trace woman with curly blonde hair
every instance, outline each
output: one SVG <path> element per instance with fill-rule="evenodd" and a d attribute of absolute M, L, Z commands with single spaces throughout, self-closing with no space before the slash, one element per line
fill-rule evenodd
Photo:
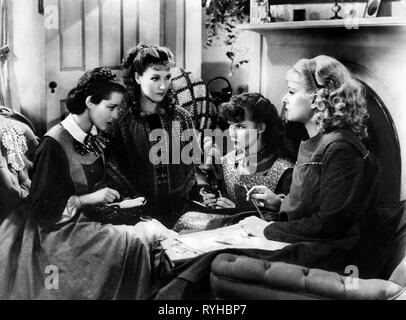
<path fill-rule="evenodd" d="M 301 142 L 295 167 L 289 195 L 284 199 L 262 186 L 254 186 L 248 194 L 260 201 L 263 206 L 279 211 L 279 219 L 270 223 L 251 216 L 241 222 L 246 232 L 273 240 L 294 243 L 305 241 L 317 242 L 321 245 L 316 255 L 309 253 L 295 255 L 306 259 L 300 261 L 305 265 L 321 267 L 340 272 L 344 272 L 345 265 L 358 263 L 361 272 L 367 274 L 377 267 L 379 263 L 371 264 L 363 264 L 369 259 L 359 262 L 357 256 L 353 254 L 372 229 L 366 226 L 368 220 L 374 221 L 372 214 L 379 184 L 380 169 L 375 157 L 366 149 L 361 140 L 368 136 L 365 121 L 368 117 L 363 87 L 343 64 L 331 57 L 321 55 L 311 59 L 301 59 L 286 73 L 288 91 L 282 100 L 287 110 L 286 116 L 289 121 L 303 123 L 310 138 Z M 336 257 L 346 257 L 341 260 L 331 258 L 331 246 L 340 250 L 343 255 L 335 253 Z M 363 250 L 364 257 L 372 252 Z"/>
<path fill-rule="evenodd" d="M 317 125 L 317 131 L 324 133 L 328 133 L 335 129 L 343 128 L 347 128 L 361 139 L 367 138 L 367 129 L 365 124 L 365 120 L 368 116 L 364 95 L 364 88 L 339 61 L 327 56 L 319 56 L 310 60 L 306 59 L 299 60 L 292 69 L 288 70 L 287 77 L 288 81 L 294 78 L 298 75 L 303 78 L 304 90 L 308 93 L 313 100 L 310 107 L 314 112 L 311 122 Z M 284 103 L 288 96 L 284 96 Z"/>

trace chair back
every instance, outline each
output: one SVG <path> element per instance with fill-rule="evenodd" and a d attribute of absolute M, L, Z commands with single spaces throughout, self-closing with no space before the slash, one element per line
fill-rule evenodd
<path fill-rule="evenodd" d="M 0 106 L 0 115 L 19 121 L 27 125 L 34 133 L 36 136 L 35 128 L 32 123 L 27 117 L 16 111 L 4 106 Z"/>

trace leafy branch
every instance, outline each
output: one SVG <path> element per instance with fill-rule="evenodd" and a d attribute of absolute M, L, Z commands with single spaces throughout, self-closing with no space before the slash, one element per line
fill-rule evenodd
<path fill-rule="evenodd" d="M 249 14 L 250 0 L 202 0 L 202 5 L 206 12 L 205 30 L 206 32 L 206 41 L 205 46 L 208 47 L 214 44 L 216 40 L 221 40 L 220 38 L 225 31 L 225 36 L 221 41 L 226 45 L 227 49 L 226 56 L 231 62 L 231 70 L 238 69 L 244 64 L 249 62 L 247 59 L 236 59 L 235 48 L 234 48 L 237 38 L 237 34 L 236 25 L 241 23 L 248 22 Z"/>

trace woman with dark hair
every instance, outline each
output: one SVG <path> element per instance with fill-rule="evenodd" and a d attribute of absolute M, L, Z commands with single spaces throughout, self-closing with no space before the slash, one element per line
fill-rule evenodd
<path fill-rule="evenodd" d="M 76 87 L 69 92 L 66 103 L 70 114 L 60 123 L 51 128 L 42 139 L 35 156 L 30 198 L 31 210 L 22 242 L 22 251 L 12 253 L 19 256 L 18 261 L 25 261 L 16 265 L 16 275 L 14 284 L 8 287 L 6 298 L 45 299 L 148 299 L 153 292 L 154 277 L 151 254 L 155 241 L 174 234 L 157 221 L 139 222 L 133 226 L 105 224 L 93 221 L 85 213 L 93 208 L 103 209 L 122 198 L 117 190 L 108 187 L 105 183 L 104 149 L 108 141 L 101 134 L 117 116 L 118 107 L 122 104 L 125 88 L 119 79 L 107 68 L 96 68 L 85 73 L 79 80 Z"/>
<path fill-rule="evenodd" d="M 176 226 L 177 231 L 186 229 L 198 231 L 205 228 L 210 220 L 221 217 L 224 213 L 238 212 L 255 209 L 254 205 L 246 199 L 247 189 L 259 184 L 266 186 L 281 197 L 285 197 L 289 191 L 293 167 L 292 150 L 285 137 L 283 124 L 274 105 L 260 94 L 256 93 L 245 93 L 231 98 L 230 102 L 222 104 L 220 108 L 222 118 L 229 123 L 229 133 L 234 149 L 221 158 L 221 162 L 219 188 L 220 194 L 217 195 L 203 188 L 199 191 L 203 198 L 203 203 L 209 208 L 214 209 L 212 214 L 207 214 L 196 212 L 188 212 L 179 220 Z M 241 210 L 218 210 L 237 208 Z"/>
<path fill-rule="evenodd" d="M 245 93 L 238 96 L 234 96 L 229 103 L 225 103 L 221 108 L 222 116 L 229 124 L 229 133 L 235 149 L 222 158 L 222 164 L 225 186 L 229 197 L 240 206 L 246 203 L 246 191 L 244 185 L 250 188 L 255 183 L 265 184 L 277 194 L 284 196 L 289 192 L 293 167 L 292 151 L 285 137 L 283 125 L 275 107 L 269 100 L 257 93 Z M 210 197 L 205 196 L 205 203 L 210 204 Z M 216 201 L 216 206 L 222 207 L 222 201 Z"/>
<path fill-rule="evenodd" d="M 118 181 L 117 176 L 124 176 L 130 183 L 135 193 L 146 198 L 150 215 L 157 218 L 168 227 L 172 225 L 184 210 L 189 193 L 196 182 L 193 159 L 181 157 L 184 147 L 190 143 L 194 143 L 195 152 L 194 157 L 200 158 L 200 152 L 197 139 L 193 131 L 192 119 L 186 110 L 178 106 L 170 89 L 171 79 L 171 68 L 173 64 L 173 55 L 169 49 L 163 47 L 140 44 L 128 52 L 122 66 L 124 79 L 127 90 L 127 105 L 122 111 L 108 133 L 111 141 L 108 152 L 109 179 Z"/>

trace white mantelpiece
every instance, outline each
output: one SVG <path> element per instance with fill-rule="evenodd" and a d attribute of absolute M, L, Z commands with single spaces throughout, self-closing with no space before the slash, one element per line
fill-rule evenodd
<path fill-rule="evenodd" d="M 406 26 L 406 18 L 400 17 L 378 17 L 376 18 L 345 19 L 333 20 L 321 20 L 299 21 L 275 22 L 269 23 L 247 24 L 242 24 L 238 26 L 238 29 L 244 30 L 255 31 L 261 33 L 273 30 L 287 30 L 291 29 L 298 30 L 302 29 L 333 28 L 343 28 L 352 29 L 357 27 L 361 28 L 370 27 L 387 27 Z"/>

